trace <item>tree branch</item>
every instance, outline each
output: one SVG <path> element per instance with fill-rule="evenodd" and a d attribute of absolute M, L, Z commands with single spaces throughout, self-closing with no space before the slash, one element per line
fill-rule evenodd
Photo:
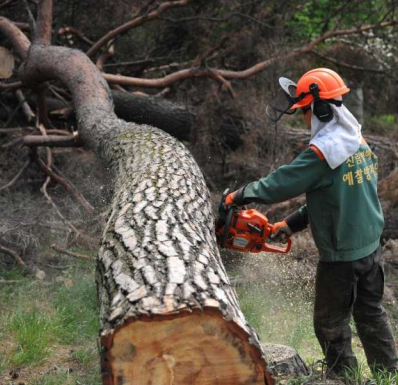
<path fill-rule="evenodd" d="M 42 160 L 38 156 L 37 161 L 40 167 L 44 172 L 49 177 L 54 180 L 61 185 L 71 194 L 74 199 L 90 213 L 94 213 L 95 209 L 74 187 L 63 178 L 58 175 L 54 172 L 47 166 L 46 166 Z"/>
<path fill-rule="evenodd" d="M 28 135 L 23 137 L 23 144 L 29 147 L 47 146 L 48 147 L 80 147 L 84 144 L 78 140 L 77 136 L 68 135 L 68 136 L 49 135 L 45 136 L 32 135 Z"/>
<path fill-rule="evenodd" d="M 353 70 L 358 71 L 368 72 L 377 73 L 385 73 L 388 71 L 380 69 L 366 68 L 353 65 L 345 63 L 322 54 L 312 49 L 311 53 L 320 58 L 324 60 L 332 63 L 339 66 Z M 394 79 L 398 79 L 398 78 L 391 75 Z"/>
<path fill-rule="evenodd" d="M 90 45 L 93 45 L 94 43 L 93 41 L 89 39 L 80 31 L 74 28 L 75 27 L 67 26 L 69 27 L 64 27 L 59 29 L 58 32 L 59 35 L 63 36 L 70 33 L 71 34 L 73 34 L 80 38 L 80 39 Z"/>
<path fill-rule="evenodd" d="M 0 90 L 8 91 L 12 91 L 17 90 L 23 87 L 22 82 L 18 81 L 19 82 L 9 83 L 0 83 Z"/>
<path fill-rule="evenodd" d="M 32 110 L 27 102 L 25 97 L 23 93 L 19 88 L 16 92 L 16 94 L 18 101 L 22 103 L 22 109 L 25 115 L 28 122 L 30 123 L 34 120 L 36 116 Z"/>
<path fill-rule="evenodd" d="M 11 181 L 5 185 L 1 187 L 0 188 L 0 192 L 5 190 L 8 189 L 14 185 L 21 176 L 28 166 L 29 166 L 30 162 L 29 160 L 25 162 L 25 163 L 18 173 L 17 173 Z"/>
<path fill-rule="evenodd" d="M 36 22 L 31 11 L 28 3 L 27 0 L 22 0 L 26 9 L 28 15 L 28 19 L 31 32 L 32 32 L 33 36 L 35 36 L 37 32 L 36 23 Z"/>
<path fill-rule="evenodd" d="M 37 15 L 37 34 L 34 40 L 34 44 L 38 43 L 45 45 L 51 45 L 52 26 L 52 22 L 53 4 L 52 0 L 40 0 L 39 3 Z"/>
<path fill-rule="evenodd" d="M 72 252 L 68 250 L 64 249 L 60 247 L 55 244 L 54 244 L 50 247 L 56 251 L 57 251 L 66 255 L 71 256 L 75 258 L 86 260 L 95 260 L 95 259 L 89 256 L 78 253 Z"/>
<path fill-rule="evenodd" d="M 9 5 L 15 1 L 16 0 L 8 0 L 4 1 L 1 5 L 0 3 L 0 10 L 7 7 Z"/>
<path fill-rule="evenodd" d="M 92 57 L 109 41 L 113 39 L 117 36 L 126 32 L 145 23 L 159 18 L 162 13 L 168 9 L 178 7 L 183 7 L 190 3 L 190 0 L 180 0 L 176 1 L 168 1 L 161 3 L 157 9 L 145 15 L 136 18 L 120 26 L 109 32 L 94 44 L 87 52 L 87 56 Z"/>

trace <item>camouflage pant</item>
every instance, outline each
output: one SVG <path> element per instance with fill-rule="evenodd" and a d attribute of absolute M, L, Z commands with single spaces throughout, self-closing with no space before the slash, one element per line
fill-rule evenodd
<path fill-rule="evenodd" d="M 356 367 L 357 362 L 351 347 L 351 331 L 349 323 L 352 314 L 353 315 L 359 337 L 363 345 L 369 366 L 378 369 L 394 370 L 398 368 L 398 361 L 394 338 L 387 319 L 387 315 L 381 303 L 384 289 L 384 272 L 380 264 L 381 254 L 381 246 L 376 251 L 367 257 L 351 262 L 319 262 L 317 270 L 315 307 L 314 312 L 314 323 L 315 333 L 325 355 L 328 368 L 338 373 L 347 366 Z"/>

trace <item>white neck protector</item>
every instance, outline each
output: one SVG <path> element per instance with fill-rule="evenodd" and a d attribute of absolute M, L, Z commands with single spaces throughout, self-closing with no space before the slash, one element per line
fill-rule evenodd
<path fill-rule="evenodd" d="M 327 162 L 331 169 L 335 169 L 343 163 L 359 149 L 362 139 L 361 130 L 361 126 L 349 110 L 343 104 L 340 107 L 330 104 L 334 114 L 333 119 L 329 122 L 323 124 L 313 113 L 311 119 L 311 137 L 310 144 L 315 145 L 323 154 Z M 313 111 L 313 102 L 311 107 Z"/>

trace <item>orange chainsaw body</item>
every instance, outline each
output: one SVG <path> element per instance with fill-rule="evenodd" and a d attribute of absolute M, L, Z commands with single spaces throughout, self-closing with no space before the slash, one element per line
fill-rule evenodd
<path fill-rule="evenodd" d="M 268 244 L 267 241 L 269 237 L 274 231 L 272 224 L 270 224 L 266 216 L 253 209 L 241 209 L 237 207 L 231 207 L 226 220 L 223 226 L 218 228 L 216 232 L 218 244 L 222 247 L 230 248 L 244 252 L 248 252 L 257 253 L 261 252 L 288 253 L 291 247 L 291 239 L 287 237 L 287 243 L 285 247 Z"/>

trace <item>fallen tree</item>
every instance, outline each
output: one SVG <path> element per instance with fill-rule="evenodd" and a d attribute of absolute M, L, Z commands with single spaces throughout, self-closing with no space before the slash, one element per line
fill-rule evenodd
<path fill-rule="evenodd" d="M 62 81 L 72 94 L 81 140 L 108 164 L 114 176 L 113 200 L 110 207 L 98 257 L 97 279 L 100 308 L 100 333 L 103 384 L 146 383 L 167 384 L 172 380 L 176 384 L 194 383 L 199 384 L 273 384 L 257 336 L 244 318 L 221 261 L 215 240 L 209 194 L 202 175 L 196 163 L 184 146 L 175 139 L 154 127 L 129 123 L 118 119 L 114 113 L 110 91 L 102 76 L 86 55 L 79 51 L 49 45 L 48 35 L 44 34 L 31 45 L 15 25 L 2 18 L 0 22 L 0 30 L 7 33 L 25 61 L 21 74 L 21 79 L 25 87 L 37 87 L 44 82 L 54 79 Z M 51 22 L 48 10 L 52 1 L 42 1 L 40 5 L 38 23 L 39 31 L 49 31 L 44 27 Z"/>

